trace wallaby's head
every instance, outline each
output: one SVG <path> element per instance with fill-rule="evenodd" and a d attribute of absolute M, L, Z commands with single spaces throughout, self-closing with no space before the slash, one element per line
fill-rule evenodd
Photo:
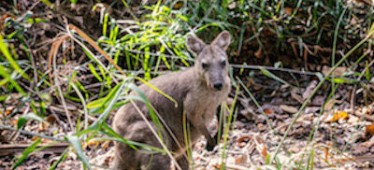
<path fill-rule="evenodd" d="M 230 35 L 228 31 L 223 31 L 213 40 L 211 44 L 206 44 L 198 38 L 190 36 L 187 39 L 187 47 L 189 51 L 193 53 L 196 57 L 195 62 L 195 68 L 199 76 L 207 83 L 208 87 L 213 88 L 220 91 L 225 84 L 225 80 L 228 75 L 228 60 L 227 56 L 226 51 L 230 43 Z"/>

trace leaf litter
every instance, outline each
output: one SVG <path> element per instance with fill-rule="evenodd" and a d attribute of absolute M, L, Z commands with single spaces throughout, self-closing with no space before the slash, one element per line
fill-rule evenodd
<path fill-rule="evenodd" d="M 315 169 L 332 168 L 357 169 L 369 169 L 374 168 L 374 125 L 374 104 L 372 95 L 374 78 L 370 78 L 365 87 L 360 87 L 356 92 L 356 106 L 352 108 L 349 95 L 354 87 L 344 83 L 332 96 L 327 96 L 331 87 L 326 84 L 312 100 L 291 128 L 277 157 L 281 169 L 298 169 L 298 162 L 307 162 L 309 158 L 313 158 L 313 165 Z M 318 82 L 309 77 L 305 79 L 287 81 L 285 73 L 270 74 L 268 71 L 257 72 L 254 78 L 243 77 L 245 83 L 256 96 L 261 105 L 259 109 L 250 98 L 242 94 L 239 101 L 236 119 L 229 132 L 226 146 L 221 142 L 212 153 L 205 150 L 205 140 L 201 140 L 196 144 L 193 153 L 193 160 L 195 169 L 218 169 L 224 166 L 228 169 L 240 169 L 275 168 L 267 163 L 268 157 L 272 156 L 300 106 L 311 94 Z M 45 118 L 46 122 L 40 122 L 36 119 L 26 122 L 23 130 L 42 134 L 58 138 L 66 135 L 70 130 L 66 119 L 64 108 L 77 115 L 81 112 L 79 107 L 69 102 L 66 107 L 56 103 L 48 107 L 49 116 Z M 91 141 L 83 143 L 83 149 L 90 163 L 97 169 L 108 169 L 113 157 L 113 143 L 108 141 Z M 15 127 L 23 115 L 31 113 L 30 106 L 22 106 L 19 94 L 11 94 L 8 102 L 0 105 L 0 120 L 3 125 Z M 17 169 L 46 169 L 60 158 L 62 152 L 48 151 L 33 152 Z M 40 138 L 30 135 L 25 135 L 20 132 L 0 129 L 0 146 L 13 145 L 17 147 L 32 143 Z M 67 148 L 69 152 L 66 160 L 59 165 L 57 169 L 82 169 L 82 164 L 72 148 Z M 65 57 L 59 58 L 60 62 L 68 61 L 67 65 L 59 67 L 58 78 L 62 81 L 66 81 L 65 75 L 73 73 L 71 67 L 78 67 L 79 63 L 73 59 L 69 60 L 70 53 L 66 52 Z M 45 30 L 49 30 L 52 34 L 60 32 L 55 28 L 43 23 L 39 27 L 33 28 L 39 38 L 40 42 L 46 42 L 50 40 Z M 21 153 L 4 155 L 0 153 L 0 169 L 10 169 Z M 332 73 L 336 77 L 345 76 L 349 67 L 339 67 Z M 258 58 L 265 58 L 267 54 L 261 46 L 255 49 L 254 56 Z M 74 21 L 82 25 L 86 22 L 95 21 L 95 18 L 88 17 L 84 18 L 74 17 Z M 95 24 L 86 24 L 93 36 L 98 36 L 98 31 L 94 29 Z M 41 51 L 49 51 L 48 47 L 40 43 L 35 43 Z M 73 9 L 79 12 L 90 11 L 79 5 Z M 43 138 L 40 143 L 53 145 L 53 141 Z M 294 9 L 286 7 L 285 11 L 287 15 L 291 15 Z M 324 66 L 321 72 L 325 74 L 332 68 Z M 58 17 L 48 14 L 52 18 L 59 21 Z M 273 129 L 268 125 L 266 119 L 272 124 Z M 354 17 L 350 22 L 359 22 Z M 221 158 L 225 152 L 226 158 Z M 95 116 L 90 118 L 95 121 Z M 235 8 L 234 4 L 229 8 Z M 280 84 L 285 82 L 287 86 Z M 63 90 L 69 88 L 65 86 Z M 261 109 L 265 114 L 261 114 Z"/>

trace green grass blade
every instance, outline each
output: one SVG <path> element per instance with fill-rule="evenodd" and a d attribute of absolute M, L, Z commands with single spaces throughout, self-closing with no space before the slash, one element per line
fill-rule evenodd
<path fill-rule="evenodd" d="M 25 115 L 23 115 L 18 119 L 17 124 L 17 129 L 19 129 L 23 127 L 27 122 L 29 120 L 36 120 L 40 122 L 43 122 L 43 118 L 42 118 L 34 113 L 29 113 Z"/>
<path fill-rule="evenodd" d="M 8 61 L 13 68 L 20 74 L 21 74 L 22 77 L 30 81 L 32 80 L 28 77 L 28 76 L 29 75 L 25 74 L 24 70 L 20 68 L 20 67 L 11 55 L 7 45 L 4 41 L 3 37 L 0 33 L 0 50 Z"/>
<path fill-rule="evenodd" d="M 162 95 L 167 98 L 174 103 L 175 107 L 178 107 L 178 104 L 176 100 L 175 100 L 170 96 L 159 89 L 151 84 L 145 80 L 141 78 L 137 77 L 135 78 L 140 81 L 144 84 L 151 88 Z"/>
<path fill-rule="evenodd" d="M 49 169 L 49 170 L 53 170 L 57 169 L 57 166 L 68 157 L 69 149 L 67 148 L 61 155 L 59 159 L 53 163 Z"/>
<path fill-rule="evenodd" d="M 80 140 L 77 136 L 66 136 L 67 140 L 71 143 L 77 154 L 80 159 L 83 163 L 84 167 L 88 169 L 92 169 L 91 168 L 89 164 L 88 160 L 82 148 Z"/>
<path fill-rule="evenodd" d="M 21 86 L 13 79 L 12 78 L 6 69 L 1 65 L 0 66 L 0 76 L 4 77 L 4 79 L 0 81 L 0 86 L 2 86 L 8 83 L 9 82 L 14 86 L 17 91 L 23 95 L 25 94 L 25 92 Z"/>
<path fill-rule="evenodd" d="M 260 71 L 266 76 L 280 82 L 289 86 L 290 84 L 285 81 L 277 76 L 273 74 L 267 70 L 263 68 L 260 68 Z"/>
<path fill-rule="evenodd" d="M 35 151 L 36 148 L 41 141 L 41 138 L 38 138 L 36 141 L 23 151 L 21 155 L 18 159 L 16 163 L 14 164 L 12 168 L 13 170 L 15 169 L 22 164 L 31 153 Z"/>

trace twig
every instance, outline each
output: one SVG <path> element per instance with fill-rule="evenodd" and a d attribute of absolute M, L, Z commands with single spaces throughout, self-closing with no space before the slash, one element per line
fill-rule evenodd
<path fill-rule="evenodd" d="M 161 55 L 157 53 L 147 52 L 147 53 L 137 50 L 126 49 L 126 51 L 132 52 L 133 53 L 140 54 L 145 55 L 143 54 L 148 54 L 152 56 L 159 56 Z M 174 55 L 163 54 L 164 57 L 174 59 L 180 59 L 181 57 Z M 184 60 L 192 61 L 193 63 L 194 59 L 190 58 L 184 58 Z"/>
<path fill-rule="evenodd" d="M 2 144 L 0 147 L 1 153 L 0 151 L 0 156 L 10 155 L 14 155 L 16 153 L 22 152 L 32 144 Z M 58 143 L 54 144 L 40 144 L 36 147 L 39 149 L 39 148 L 43 151 L 47 151 L 55 153 L 62 153 L 68 146 L 69 148 L 69 143 Z"/>
<path fill-rule="evenodd" d="M 362 118 L 362 117 L 366 119 L 367 120 L 372 121 L 370 122 L 374 122 L 374 117 L 365 113 L 361 114 L 358 113 L 354 111 L 351 112 L 357 116 Z"/>
<path fill-rule="evenodd" d="M 71 119 L 71 115 L 68 109 L 67 110 L 67 105 L 64 97 L 63 94 L 60 84 L 59 80 L 58 79 L 57 75 L 55 75 L 55 82 L 57 83 L 55 83 L 57 86 L 58 93 L 65 111 L 70 127 L 73 132 L 74 129 L 73 124 Z M 55 62 L 54 64 L 54 68 L 56 68 Z"/>
<path fill-rule="evenodd" d="M 277 71 L 289 72 L 291 73 L 307 75 L 316 76 L 320 73 L 318 72 L 313 72 L 303 71 L 299 71 L 291 69 L 283 68 L 278 68 L 266 66 L 252 65 L 244 65 L 234 64 L 230 64 L 233 68 L 237 68 L 252 69 L 256 69 L 258 70 L 263 69 Z"/>
<path fill-rule="evenodd" d="M 22 134 L 34 136 L 37 136 L 43 138 L 52 140 L 57 141 L 63 142 L 66 140 L 59 138 L 54 137 L 52 136 L 48 136 L 43 134 L 35 133 L 23 130 L 18 130 L 14 128 L 8 126 L 0 125 L 0 130 L 4 130 L 17 131 Z"/>
<path fill-rule="evenodd" d="M 241 166 L 232 164 L 226 164 L 226 166 L 225 164 L 226 168 L 230 169 L 243 170 L 248 170 L 248 167 Z"/>

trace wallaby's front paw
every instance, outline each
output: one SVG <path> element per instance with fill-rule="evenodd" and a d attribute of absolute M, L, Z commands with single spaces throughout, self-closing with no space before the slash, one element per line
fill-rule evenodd
<path fill-rule="evenodd" d="M 208 151 L 212 151 L 216 145 L 218 143 L 214 140 L 208 140 L 206 146 L 206 150 Z"/>

